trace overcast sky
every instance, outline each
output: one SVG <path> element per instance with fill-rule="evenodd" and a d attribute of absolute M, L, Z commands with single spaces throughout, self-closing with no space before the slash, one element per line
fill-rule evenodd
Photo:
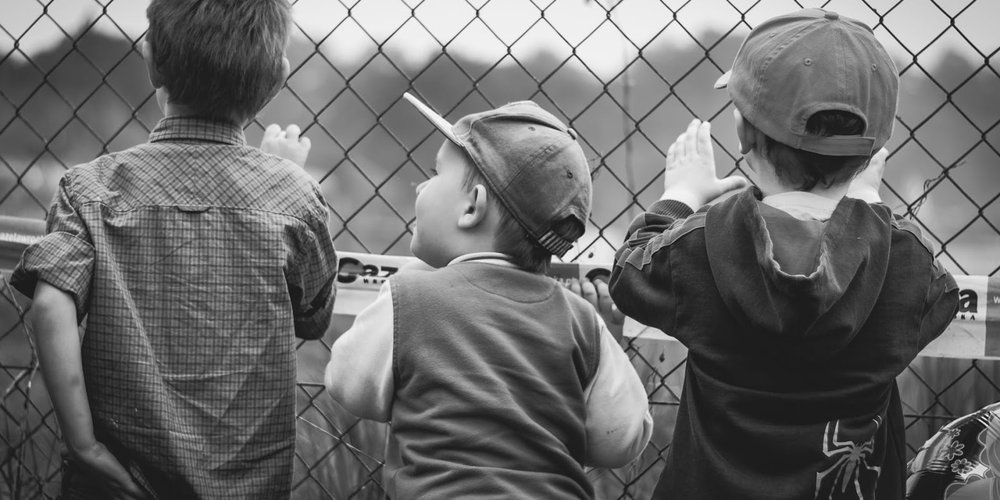
<path fill-rule="evenodd" d="M 320 49 L 333 60 L 354 58 L 363 53 L 371 53 L 374 44 L 389 39 L 385 48 L 403 57 L 423 58 L 441 48 L 440 44 L 458 36 L 447 50 L 469 57 L 495 61 L 505 56 L 506 45 L 513 44 L 515 56 L 528 55 L 542 49 L 566 54 L 569 44 L 578 45 L 577 54 L 587 65 L 601 73 L 614 73 L 637 54 L 636 46 L 666 42 L 691 43 L 685 28 L 697 35 L 712 30 L 725 33 L 740 22 L 738 9 L 747 10 L 746 21 L 752 26 L 769 17 L 799 8 L 823 6 L 875 26 L 879 17 L 861 2 L 851 0 L 815 1 L 765 0 L 758 2 L 746 0 L 693 0 L 689 2 L 678 0 L 584 0 L 363 0 L 351 2 L 335 0 L 300 0 L 294 3 L 295 20 L 302 30 L 295 30 L 295 38 L 327 39 Z M 997 50 L 1000 44 L 994 21 L 1000 18 L 1000 0 L 945 0 L 939 8 L 928 0 L 873 0 L 870 4 L 885 16 L 884 27 L 876 27 L 876 34 L 898 61 L 911 58 L 901 47 L 917 52 L 932 44 L 920 56 L 922 62 L 932 63 L 952 49 L 977 62 Z M 8 55 L 17 37 L 20 50 L 29 55 L 45 49 L 64 35 L 57 24 L 72 35 L 82 24 L 93 22 L 105 8 L 110 18 L 101 18 L 94 29 L 111 33 L 123 32 L 135 40 L 146 29 L 145 0 L 0 0 L 0 54 Z M 956 26 L 961 32 L 949 29 L 937 42 L 930 44 L 950 23 L 942 8 L 957 16 Z M 660 33 L 673 16 L 667 6 L 677 10 L 677 22 Z M 618 28 L 607 22 L 607 8 L 613 4 L 612 18 Z M 545 7 L 545 21 L 528 29 L 540 20 L 540 8 Z M 738 32 L 741 37 L 748 29 L 744 24 Z M 351 19 L 344 3 L 351 5 Z"/>

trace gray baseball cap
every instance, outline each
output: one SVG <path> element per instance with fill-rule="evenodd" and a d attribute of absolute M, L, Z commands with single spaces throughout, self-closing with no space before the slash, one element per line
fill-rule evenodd
<path fill-rule="evenodd" d="M 575 219 L 584 228 L 589 217 L 592 195 L 592 183 L 588 163 L 574 131 L 532 101 L 513 102 L 495 109 L 467 115 L 452 124 L 409 93 L 404 93 L 404 98 L 415 106 L 448 140 L 461 147 L 469 154 L 490 189 L 533 240 L 555 255 L 562 257 L 574 243 L 553 231 L 553 225 L 567 218 Z"/>
<path fill-rule="evenodd" d="M 744 41 L 737 54 L 732 69 L 716 81 L 715 88 L 727 88 L 734 104 L 746 120 L 770 137 L 790 147 L 830 156 L 870 156 L 887 142 L 892 132 L 898 97 L 898 75 L 893 62 L 870 28 L 862 22 L 820 9 L 804 9 L 793 13 L 772 18 L 755 27 Z M 855 114 L 866 122 L 863 136 L 841 136 L 819 137 L 807 134 L 805 128 L 810 116 L 823 110 L 841 110 Z"/>

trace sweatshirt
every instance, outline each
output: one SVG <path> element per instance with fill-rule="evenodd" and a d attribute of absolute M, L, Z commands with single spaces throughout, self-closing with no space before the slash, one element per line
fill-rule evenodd
<path fill-rule="evenodd" d="M 617 253 L 610 286 L 612 297 L 625 314 L 676 337 L 689 348 L 685 380 L 673 442 L 653 498 L 713 499 L 726 498 L 756 499 L 875 498 L 902 498 L 905 451 L 901 408 L 895 378 L 925 346 L 945 329 L 957 310 L 957 285 L 942 267 L 914 224 L 892 214 L 887 206 L 844 197 L 825 218 L 798 217 L 762 202 L 760 190 L 750 188 L 698 213 L 678 201 L 661 200 L 632 222 L 626 243 Z"/>

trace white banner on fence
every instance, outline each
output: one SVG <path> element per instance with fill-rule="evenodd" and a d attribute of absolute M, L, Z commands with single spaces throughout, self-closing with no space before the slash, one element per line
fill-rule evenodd
<path fill-rule="evenodd" d="M 970 276 L 955 276 L 960 292 L 958 313 L 944 334 L 925 348 L 922 354 L 926 356 L 972 358 L 1000 357 L 1000 277 Z"/>
<path fill-rule="evenodd" d="M 965 358 L 1000 358 L 1000 277 L 970 276 L 954 276 L 960 288 L 960 305 L 958 313 L 944 334 L 922 351 L 921 356 Z M 414 261 L 413 257 L 378 255 L 347 252 L 337 252 L 340 257 L 337 300 L 335 304 L 335 314 L 353 316 L 373 300 L 382 284 L 401 267 Z M 552 266 L 549 275 L 559 278 L 591 279 L 610 276 L 610 267 L 592 264 L 557 263 Z M 627 319 L 623 333 L 629 337 L 671 341 L 677 340 L 658 330 Z"/>
<path fill-rule="evenodd" d="M 960 289 L 960 306 L 955 318 L 944 333 L 921 352 L 922 356 L 962 358 L 1000 358 L 1000 277 L 972 276 L 956 275 L 955 279 Z M 414 257 L 339 252 L 338 294 L 335 306 L 335 314 L 352 317 L 374 300 L 377 292 L 386 279 L 406 264 L 415 261 Z M 593 264 L 555 263 L 549 274 L 558 278 L 590 279 L 610 276 L 610 267 Z M 670 341 L 676 340 L 660 331 L 627 319 L 623 332 L 628 337 Z M 0 247 L 18 250 L 13 257 L 14 262 L 21 249 L 37 237 L 43 227 L 40 223 L 31 231 L 18 231 L 5 235 L 15 239 L 0 241 Z M 0 224 L 4 228 L 11 224 Z"/>

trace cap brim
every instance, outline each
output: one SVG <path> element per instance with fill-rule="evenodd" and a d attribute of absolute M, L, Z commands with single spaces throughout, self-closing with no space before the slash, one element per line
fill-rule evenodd
<path fill-rule="evenodd" d="M 451 141 L 457 144 L 461 144 L 458 139 L 453 130 L 453 125 L 411 94 L 407 92 L 402 95 L 409 102 L 440 131 Z"/>
<path fill-rule="evenodd" d="M 722 89 L 727 87 L 729 81 L 732 74 L 732 70 L 730 70 L 725 73 L 715 82 L 714 87 L 716 89 Z"/>

